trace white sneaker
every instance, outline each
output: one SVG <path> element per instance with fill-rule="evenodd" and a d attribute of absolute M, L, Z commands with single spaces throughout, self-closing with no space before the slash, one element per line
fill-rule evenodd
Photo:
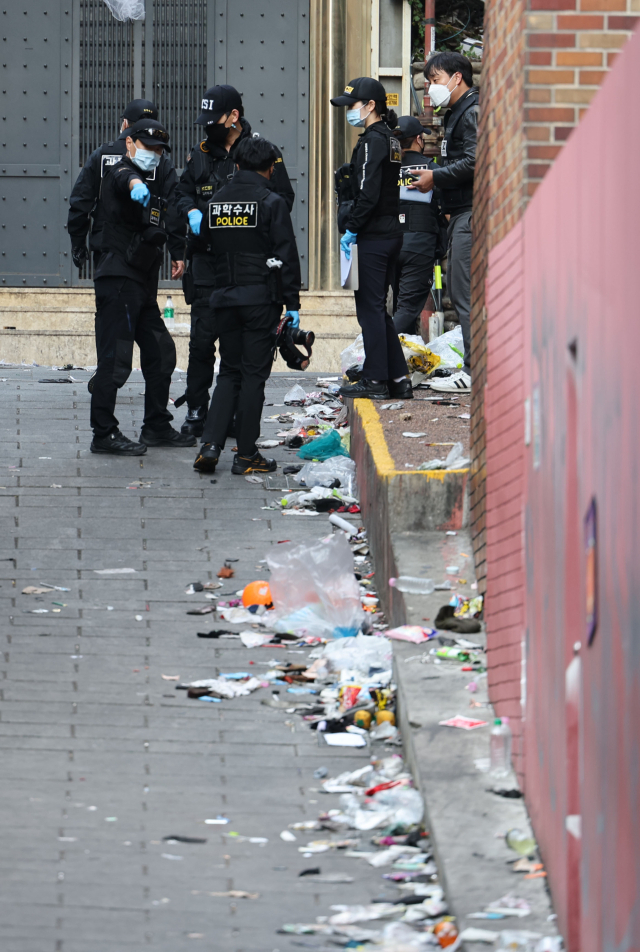
<path fill-rule="evenodd" d="M 430 381 L 429 385 L 432 390 L 443 392 L 454 392 L 463 391 L 470 392 L 471 388 L 471 376 L 462 370 L 448 377 L 442 378 L 437 378 L 432 382 Z"/>

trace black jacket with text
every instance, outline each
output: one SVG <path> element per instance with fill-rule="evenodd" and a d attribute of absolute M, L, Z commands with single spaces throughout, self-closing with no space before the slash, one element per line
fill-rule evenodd
<path fill-rule="evenodd" d="M 241 118 L 242 133 L 229 150 L 223 146 L 213 145 L 206 138 L 195 145 L 190 152 L 178 185 L 179 205 L 181 212 L 186 216 L 191 209 L 197 208 L 205 214 L 209 202 L 222 187 L 230 183 L 235 173 L 235 153 L 240 142 L 253 134 L 247 119 Z M 282 196 L 290 212 L 293 207 L 295 195 L 280 151 L 275 146 L 277 155 L 272 182 L 276 192 Z M 195 283 L 201 285 L 212 285 L 213 268 L 211 262 L 205 259 L 193 262 L 192 270 Z M 200 237 L 188 232 L 188 256 L 208 255 L 210 250 L 204 233 L 201 229 Z"/>
<path fill-rule="evenodd" d="M 401 160 L 400 143 L 386 123 L 379 121 L 369 126 L 360 136 L 352 154 L 353 184 L 354 203 L 346 223 L 346 228 L 360 238 L 391 238 L 400 234 L 399 213 L 399 189 L 398 178 Z"/>
<path fill-rule="evenodd" d="M 92 152 L 80 172 L 71 192 L 68 220 L 68 231 L 73 250 L 85 246 L 87 233 L 89 233 L 89 250 L 97 255 L 102 251 L 102 232 L 104 216 L 100 199 L 102 183 L 105 176 L 126 154 L 126 141 L 129 131 L 125 129 L 117 139 L 104 144 Z M 182 246 L 182 250 L 176 249 L 175 261 L 183 259 L 186 234 L 186 219 L 178 213 L 177 207 L 169 208 L 167 225 L 170 233 Z M 151 173 L 152 177 L 159 175 L 166 179 L 171 179 L 175 188 L 178 181 L 173 163 L 167 155 L 163 154 L 159 168 Z"/>
<path fill-rule="evenodd" d="M 301 279 L 299 256 L 289 210 L 285 201 L 276 191 L 274 183 L 256 172 L 242 170 L 235 173 L 232 181 L 217 192 L 214 199 L 208 203 L 201 233 L 210 246 L 213 266 L 213 284 L 215 288 L 210 298 L 212 307 L 274 304 L 285 305 L 288 310 L 299 310 Z"/>
<path fill-rule="evenodd" d="M 101 191 L 101 204 L 103 220 L 101 245 L 102 251 L 94 277 L 118 276 L 131 278 L 142 283 L 156 283 L 163 256 L 163 247 L 167 245 L 173 260 L 180 260 L 184 250 L 184 237 L 180 240 L 170 233 L 168 226 L 168 209 L 176 204 L 176 177 L 173 167 L 162 163 L 152 172 L 143 172 L 126 156 L 116 164 L 103 179 Z M 151 198 L 146 208 L 131 198 L 130 184 L 133 179 L 140 179 L 148 186 Z"/>

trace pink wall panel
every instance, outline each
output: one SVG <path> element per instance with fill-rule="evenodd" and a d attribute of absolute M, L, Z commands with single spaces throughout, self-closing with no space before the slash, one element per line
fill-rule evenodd
<path fill-rule="evenodd" d="M 486 400 L 487 450 L 487 617 L 490 689 L 499 714 L 511 714 L 517 702 L 523 743 L 516 763 L 548 872 L 555 905 L 570 952 L 640 952 L 640 504 L 640 426 L 638 421 L 640 340 L 640 127 L 635 92 L 640 86 L 640 35 L 631 37 L 586 114 L 536 193 L 521 222 L 490 254 L 486 296 L 489 358 Z M 597 503 L 599 620 L 592 646 L 587 645 L 585 518 L 593 497 Z M 531 400 L 531 443 L 525 446 L 525 400 Z M 522 680 L 526 685 L 524 709 L 519 704 Z M 605 137 L 606 161 L 599 148 Z"/>

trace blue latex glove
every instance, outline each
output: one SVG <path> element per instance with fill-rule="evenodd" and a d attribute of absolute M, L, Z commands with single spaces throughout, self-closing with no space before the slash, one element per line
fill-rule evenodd
<path fill-rule="evenodd" d="M 357 234 L 351 232 L 347 230 L 340 240 L 340 246 L 345 255 L 347 259 L 351 259 L 351 252 L 350 245 L 356 242 Z"/>
<path fill-rule="evenodd" d="M 188 219 L 191 230 L 196 236 L 200 234 L 201 223 L 203 218 L 203 213 L 197 209 L 193 209 L 188 212 Z"/>
<path fill-rule="evenodd" d="M 150 192 L 146 184 L 139 182 L 133 186 L 130 193 L 131 199 L 139 203 L 146 207 L 150 200 Z"/>
<path fill-rule="evenodd" d="M 299 311 L 287 310 L 285 313 L 285 318 L 289 317 L 293 318 L 292 325 L 293 328 L 299 328 Z"/>

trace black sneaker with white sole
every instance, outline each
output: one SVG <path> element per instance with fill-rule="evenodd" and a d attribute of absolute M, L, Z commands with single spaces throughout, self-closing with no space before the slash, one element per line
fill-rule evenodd
<path fill-rule="evenodd" d="M 193 434 L 181 433 L 171 427 L 158 432 L 146 427 L 141 433 L 141 441 L 148 446 L 155 447 L 182 448 L 195 446 L 197 442 L 197 438 Z"/>
<path fill-rule="evenodd" d="M 147 446 L 142 443 L 136 442 L 129 439 L 116 429 L 104 437 L 94 437 L 89 449 L 92 453 L 117 455 L 126 456 L 140 456 L 146 454 L 147 450 Z"/>

